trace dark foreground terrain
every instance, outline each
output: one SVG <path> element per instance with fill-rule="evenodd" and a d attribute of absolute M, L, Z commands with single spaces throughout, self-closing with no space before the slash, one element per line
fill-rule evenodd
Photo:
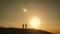
<path fill-rule="evenodd" d="M 25 29 L 13 28 L 0 28 L 0 34 L 53 34 L 51 33 L 46 31 L 40 30 L 29 29 Z"/>

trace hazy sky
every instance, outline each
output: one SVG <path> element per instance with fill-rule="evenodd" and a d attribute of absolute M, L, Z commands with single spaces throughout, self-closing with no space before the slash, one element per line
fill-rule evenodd
<path fill-rule="evenodd" d="M 0 27 L 5 27 L 3 26 L 7 27 L 5 26 L 11 27 L 9 26 L 14 27 L 12 26 L 16 27 L 14 26 L 20 27 L 20 25 L 26 21 L 27 24 L 28 22 L 29 21 L 31 17 L 36 16 L 41 20 L 41 26 L 46 27 L 56 28 L 60 28 L 60 10 L 59 12 L 60 4 L 59 6 L 60 2 L 59 0 L 17 0 L 13 1 L 13 0 L 12 1 L 8 0 L 10 1 L 4 0 L 5 1 L 1 0 L 0 1 Z M 27 10 L 27 12 L 25 13 L 23 12 L 23 8 L 26 8 Z"/>

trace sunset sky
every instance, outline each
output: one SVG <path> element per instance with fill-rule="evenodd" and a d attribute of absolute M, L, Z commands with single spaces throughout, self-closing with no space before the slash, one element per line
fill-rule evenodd
<path fill-rule="evenodd" d="M 60 10 L 59 12 L 60 4 L 59 6 L 60 2 L 59 0 L 13 0 L 15 1 L 11 0 L 13 1 L 7 0 L 2 1 L 4 0 L 0 0 L 0 27 L 16 27 L 20 28 L 21 27 L 21 23 L 22 25 L 25 21 L 28 25 L 29 27 L 29 22 L 31 18 L 35 16 L 38 17 L 41 22 L 39 23 L 41 23 L 38 29 L 41 29 L 53 32 L 54 31 L 55 32 L 59 32 L 60 30 Z M 25 7 L 27 10 L 25 13 L 23 10 Z"/>

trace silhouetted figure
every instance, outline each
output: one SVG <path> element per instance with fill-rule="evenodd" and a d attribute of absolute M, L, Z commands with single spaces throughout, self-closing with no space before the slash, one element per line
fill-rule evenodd
<path fill-rule="evenodd" d="M 24 29 L 24 24 L 22 24 L 22 29 Z"/>
<path fill-rule="evenodd" d="M 27 29 L 27 24 L 25 24 L 25 29 Z"/>

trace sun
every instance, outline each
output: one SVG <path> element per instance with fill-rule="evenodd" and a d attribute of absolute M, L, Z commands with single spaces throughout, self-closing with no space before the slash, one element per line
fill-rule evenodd
<path fill-rule="evenodd" d="M 35 29 L 37 29 L 40 25 L 40 20 L 36 17 L 32 17 L 34 18 L 31 18 L 30 22 L 30 26 Z"/>

